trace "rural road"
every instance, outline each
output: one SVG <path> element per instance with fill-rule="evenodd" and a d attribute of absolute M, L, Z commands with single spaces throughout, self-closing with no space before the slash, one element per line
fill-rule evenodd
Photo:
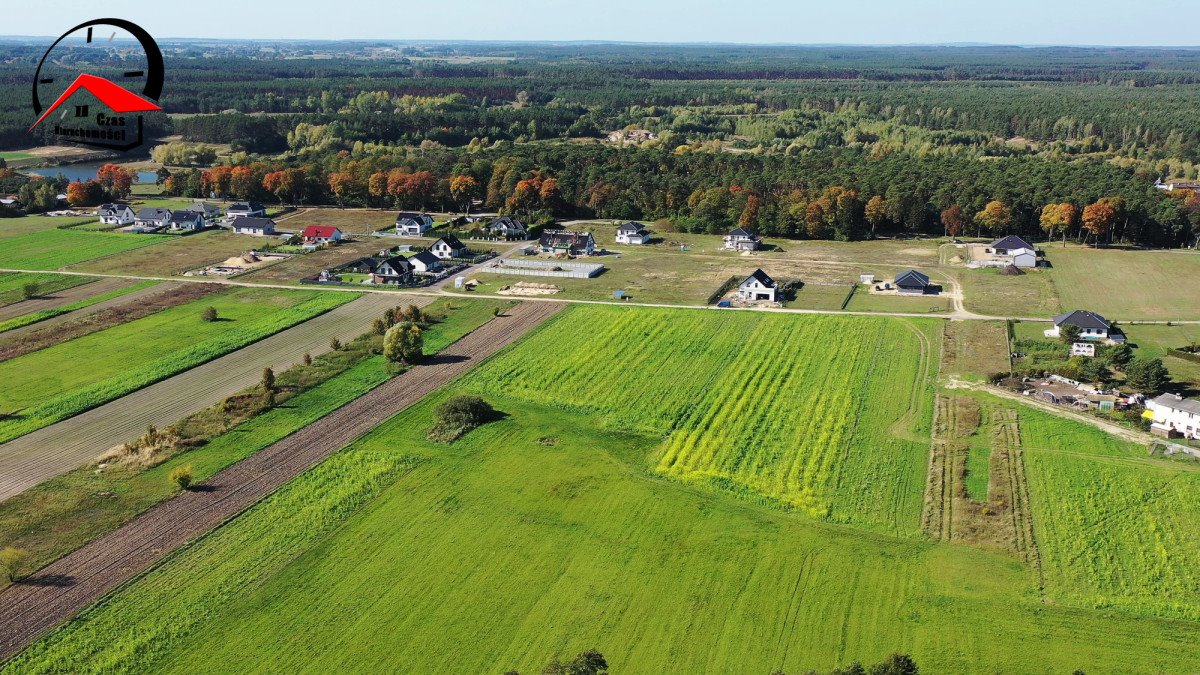
<path fill-rule="evenodd" d="M 290 480 L 514 341 L 563 308 L 564 304 L 523 303 L 491 321 L 419 365 L 286 438 L 213 476 L 198 488 L 156 505 L 120 528 L 72 552 L 28 578 L 0 592 L 0 661 L 8 659 L 49 629 L 65 621 L 107 593 L 164 559 L 174 550 L 232 518 Z"/>
<path fill-rule="evenodd" d="M 37 331 L 81 318 L 101 311 L 139 301 L 143 298 L 180 286 L 171 282 L 161 282 L 149 287 L 135 291 L 48 319 L 0 333 L 0 339 L 9 340 Z M 96 285 L 110 280 L 106 280 L 85 286 L 95 289 Z M 99 291 L 93 294 L 98 295 L 106 291 Z M 118 288 L 129 284 L 118 284 Z"/>
<path fill-rule="evenodd" d="M 426 305 L 432 298 L 394 294 L 369 294 L 296 326 L 86 412 L 0 445 L 0 501 L 51 478 L 83 465 L 113 446 L 134 440 L 144 432 L 148 425 L 166 426 L 259 382 L 263 368 L 270 367 L 278 371 L 301 361 L 305 352 L 315 355 L 328 350 L 331 336 L 347 341 L 369 330 L 372 322 L 390 308 L 407 304 Z"/>
<path fill-rule="evenodd" d="M 104 278 L 60 291 L 51 293 L 31 299 L 21 301 L 0 307 L 0 321 L 4 321 L 35 312 L 52 309 L 97 295 L 116 290 L 132 283 L 114 278 Z"/>

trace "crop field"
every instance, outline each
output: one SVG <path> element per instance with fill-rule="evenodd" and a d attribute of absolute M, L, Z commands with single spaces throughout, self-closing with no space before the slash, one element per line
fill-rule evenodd
<path fill-rule="evenodd" d="M 266 242 L 263 238 L 237 235 L 227 231 L 207 231 L 193 235 L 162 237 L 153 245 L 138 248 L 73 266 L 71 271 L 82 271 L 109 274 L 121 274 L 167 276 L 177 275 L 212 264 L 224 261 L 231 257 L 245 253 Z M 118 235 L 132 237 L 149 235 Z"/>
<path fill-rule="evenodd" d="M 96 218 L 92 217 L 64 216 L 48 216 L 40 215 L 15 218 L 0 218 L 0 242 L 24 235 L 51 230 L 58 228 L 94 222 L 98 222 Z"/>
<path fill-rule="evenodd" d="M 47 273 L 0 273 L 0 307 L 23 301 L 23 290 L 24 286 L 31 283 L 36 285 L 38 296 L 48 295 L 94 281 L 91 277 L 72 275 L 63 275 Z"/>
<path fill-rule="evenodd" d="M 274 289 L 239 289 L 161 311 L 155 314 L 1 362 L 0 379 L 8 384 L 0 394 L 0 408 L 13 416 L 0 422 L 0 440 L 7 441 L 90 408 L 241 347 L 355 299 L 356 294 L 283 291 Z M 221 319 L 213 323 L 201 320 L 201 310 L 209 306 L 216 308 Z"/>
<path fill-rule="evenodd" d="M 151 287 L 160 282 L 154 281 L 139 282 L 124 284 L 112 290 L 101 292 L 67 304 L 28 313 L 0 322 L 0 333 L 27 326 L 59 316 L 83 309 Z M 70 279 L 87 279 L 89 277 L 69 276 Z"/>
<path fill-rule="evenodd" d="M 939 325 L 906 320 L 787 316 L 632 308 L 579 308 L 570 310 L 528 340 L 524 348 L 503 354 L 472 375 L 467 386 L 593 415 L 602 428 L 660 435 L 664 441 L 649 461 L 659 474 L 727 489 L 803 511 L 817 517 L 898 532 L 917 531 L 922 488 L 928 453 L 932 374 L 936 372 Z"/>
<path fill-rule="evenodd" d="M 1144 447 L 1121 441 L 1100 431 L 1032 410 L 1020 409 L 1021 441 L 1025 448 L 1036 531 L 1048 598 L 1057 603 L 1082 607 L 1111 608 L 1138 614 L 1194 620 L 1200 619 L 1200 570 L 1193 562 L 1200 557 L 1200 463 L 1150 459 Z"/>
<path fill-rule="evenodd" d="M 6 239 L 0 250 L 0 268 L 41 270 L 61 268 L 81 262 L 150 245 L 172 238 L 164 235 L 140 235 L 49 229 L 16 236 Z"/>
<path fill-rule="evenodd" d="M 596 429 L 594 416 L 493 395 L 488 399 L 507 415 L 447 447 L 426 440 L 433 406 L 444 393 L 402 413 L 36 644 L 8 665 L 12 672 L 202 672 L 274 668 L 297 672 L 376 672 L 393 668 L 414 672 L 535 672 L 551 658 L 596 646 L 616 672 L 798 672 L 878 659 L 895 649 L 911 653 L 925 672 L 1027 672 L 1150 673 L 1194 670 L 1200 628 L 1194 623 L 1141 619 L 1042 604 L 1034 577 L 1008 557 L 965 547 L 894 538 L 821 523 L 726 495 L 688 490 L 672 480 L 647 480 L 643 461 L 660 436 Z"/>
<path fill-rule="evenodd" d="M 1050 273 L 1064 310 L 1089 309 L 1100 313 L 1110 320 L 1153 319 L 1200 320 L 1200 254 L 1180 252 L 1135 251 L 1078 247 L 1060 248 L 1046 247 L 1046 258 L 1053 264 Z"/>

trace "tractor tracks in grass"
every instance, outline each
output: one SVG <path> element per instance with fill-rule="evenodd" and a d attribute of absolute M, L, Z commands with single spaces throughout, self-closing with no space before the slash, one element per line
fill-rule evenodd
<path fill-rule="evenodd" d="M 520 304 L 446 348 L 437 355 L 312 424 L 211 477 L 196 488 L 152 507 L 134 520 L 71 553 L 0 593 L 0 659 L 10 658 L 35 639 L 126 582 L 145 572 L 181 547 L 240 514 L 279 487 L 510 344 L 561 310 L 565 305 L 538 302 Z"/>

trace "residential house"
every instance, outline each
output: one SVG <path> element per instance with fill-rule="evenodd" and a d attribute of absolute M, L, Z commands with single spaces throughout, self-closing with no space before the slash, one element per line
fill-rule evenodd
<path fill-rule="evenodd" d="M 757 269 L 740 283 L 735 293 L 739 299 L 749 302 L 768 301 L 773 302 L 777 301 L 777 283 L 761 269 Z"/>
<path fill-rule="evenodd" d="M 206 225 L 209 225 L 221 217 L 221 210 L 217 205 L 206 202 L 200 201 L 188 207 L 188 211 L 199 213 L 204 220 Z"/>
<path fill-rule="evenodd" d="M 1151 420 L 1151 432 L 1166 437 L 1182 437 L 1190 439 L 1200 439 L 1200 401 L 1193 399 L 1186 399 L 1176 394 L 1167 393 L 1146 402 L 1147 413 Z"/>
<path fill-rule="evenodd" d="M 563 230 L 546 230 L 539 239 L 539 244 L 541 251 L 547 253 L 564 254 L 572 256 L 593 255 L 595 248 L 595 240 L 590 232 L 575 232 Z"/>
<path fill-rule="evenodd" d="M 623 244 L 631 244 L 640 245 L 649 243 L 650 239 L 650 232 L 640 223 L 630 221 L 620 226 L 616 229 L 616 242 Z"/>
<path fill-rule="evenodd" d="M 309 244 L 327 244 L 340 242 L 343 238 L 342 231 L 334 226 L 310 225 L 303 230 L 302 237 L 304 243 Z"/>
<path fill-rule="evenodd" d="M 97 213 L 102 224 L 111 225 L 126 226 L 134 223 L 136 219 L 136 215 L 128 205 L 108 203 L 110 204 L 103 204 L 98 208 Z"/>
<path fill-rule="evenodd" d="M 1097 313 L 1085 310 L 1075 310 L 1054 317 L 1054 327 L 1043 332 L 1045 336 L 1059 339 L 1063 326 L 1074 326 L 1078 328 L 1080 339 L 1089 340 L 1106 341 L 1116 343 L 1125 343 L 1125 336 L 1106 319 Z"/>
<path fill-rule="evenodd" d="M 466 257 L 468 254 L 468 249 L 457 237 L 451 234 L 447 234 L 440 238 L 431 246 L 430 251 L 437 258 L 445 260 L 453 258 Z"/>
<path fill-rule="evenodd" d="M 397 215 L 395 224 L 398 236 L 423 236 L 433 225 L 433 218 L 430 214 L 424 213 L 402 212 Z"/>
<path fill-rule="evenodd" d="M 489 223 L 486 228 L 488 232 L 496 236 L 508 239 L 526 239 L 528 236 L 528 229 L 523 222 L 508 216 L 503 216 Z"/>
<path fill-rule="evenodd" d="M 272 236 L 276 234 L 274 221 L 270 219 L 258 217 L 240 217 L 233 220 L 231 224 L 233 232 L 240 234 L 244 234 L 256 236 Z"/>
<path fill-rule="evenodd" d="M 235 202 L 231 204 L 227 210 L 227 217 L 231 219 L 242 217 L 265 217 L 266 213 L 265 208 L 260 203 L 252 201 L 247 201 L 243 202 Z"/>
<path fill-rule="evenodd" d="M 1170 193 L 1176 190 L 1187 190 L 1195 192 L 1200 192 L 1200 183 L 1189 181 L 1175 181 L 1165 182 L 1160 179 L 1156 179 L 1154 186 L 1159 190 Z"/>
<path fill-rule="evenodd" d="M 171 230 L 188 231 L 198 231 L 203 230 L 206 226 L 205 222 L 201 214 L 186 209 L 172 212 L 168 222 Z"/>
<path fill-rule="evenodd" d="M 1032 268 L 1037 266 L 1037 251 L 1034 245 L 1015 235 L 1010 235 L 993 242 L 986 251 L 996 257 L 1000 262 L 1020 268 Z"/>
<path fill-rule="evenodd" d="M 367 274 L 373 273 L 379 264 L 374 258 L 368 257 L 363 257 L 350 262 L 342 266 L 342 271 Z"/>
<path fill-rule="evenodd" d="M 171 210 L 164 208 L 150 207 L 146 207 L 139 210 L 135 219 L 135 224 L 141 228 L 154 230 L 164 228 L 168 225 L 172 215 Z"/>
<path fill-rule="evenodd" d="M 936 287 L 932 285 L 928 276 L 916 270 L 908 270 L 895 277 L 893 284 L 897 289 L 900 294 L 911 294 L 920 295 L 936 292 Z"/>
<path fill-rule="evenodd" d="M 372 273 L 372 284 L 401 284 L 411 281 L 413 272 L 413 265 L 402 256 L 394 256 L 384 260 L 377 265 Z"/>
<path fill-rule="evenodd" d="M 415 272 L 429 274 L 435 273 L 441 270 L 443 266 L 441 260 L 435 255 L 427 250 L 410 256 L 407 259 Z"/>
<path fill-rule="evenodd" d="M 742 251 L 759 249 L 761 245 L 761 240 L 759 236 L 751 230 L 739 227 L 729 232 L 724 238 L 724 248 L 731 250 L 737 250 Z"/>

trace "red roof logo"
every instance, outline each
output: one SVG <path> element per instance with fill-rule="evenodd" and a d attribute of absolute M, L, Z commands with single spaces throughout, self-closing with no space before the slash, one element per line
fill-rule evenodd
<path fill-rule="evenodd" d="M 93 94 L 105 105 L 116 113 L 125 113 L 157 111 L 162 109 L 156 103 L 139 95 L 135 94 L 104 78 L 84 73 L 80 75 L 64 92 L 38 119 L 29 129 L 31 131 L 77 91 L 82 88 Z"/>

